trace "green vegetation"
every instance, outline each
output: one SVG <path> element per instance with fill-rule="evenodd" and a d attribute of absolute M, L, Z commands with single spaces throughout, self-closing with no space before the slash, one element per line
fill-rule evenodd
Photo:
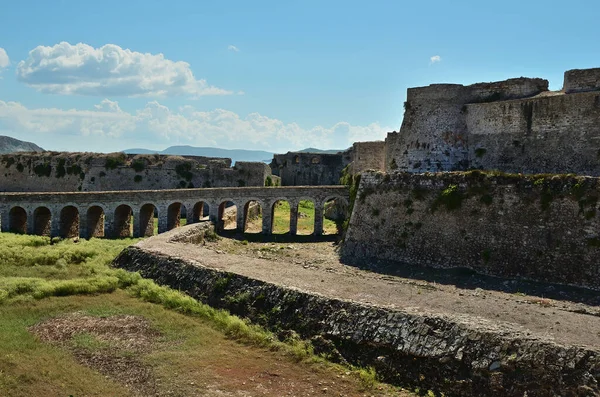
<path fill-rule="evenodd" d="M 40 177 L 50 177 L 52 170 L 50 163 L 46 162 L 45 162 L 41 164 L 37 164 L 33 169 L 35 174 Z"/>
<path fill-rule="evenodd" d="M 57 178 L 61 178 L 65 176 L 66 174 L 66 170 L 65 165 L 66 161 L 64 158 L 60 158 L 58 161 L 58 163 L 56 169 L 56 173 L 55 173 Z"/>
<path fill-rule="evenodd" d="M 192 163 L 190 162 L 183 162 L 185 163 L 178 164 L 175 168 L 176 174 L 180 177 L 184 179 L 189 182 L 193 177 L 193 173 L 191 172 L 192 168 Z"/>
<path fill-rule="evenodd" d="M 432 204 L 432 211 L 435 211 L 439 206 L 443 205 L 446 209 L 450 211 L 455 210 L 461 207 L 464 196 L 463 192 L 459 189 L 457 185 L 451 184 L 444 190 L 440 194 Z"/>
<path fill-rule="evenodd" d="M 134 178 L 134 182 L 138 183 L 142 181 L 143 178 L 142 175 L 135 175 Z"/>
<path fill-rule="evenodd" d="M 138 159 L 134 159 L 131 164 L 131 168 L 133 168 L 135 172 L 142 172 L 145 168 L 146 164 L 144 160 Z"/>
<path fill-rule="evenodd" d="M 16 167 L 19 172 L 23 172 L 24 170 L 24 168 L 23 164 L 19 163 L 18 163 Z"/>
<path fill-rule="evenodd" d="M 126 156 L 124 153 L 116 153 L 118 154 L 109 155 L 106 159 L 105 164 L 105 168 L 108 170 L 113 170 L 120 166 L 125 166 Z"/>
<path fill-rule="evenodd" d="M 197 362 L 205 364 L 202 368 L 229 368 L 233 356 L 237 365 L 265 372 L 276 359 L 279 371 L 300 372 L 304 378 L 310 376 L 325 380 L 347 372 L 348 368 L 328 363 L 314 354 L 311 344 L 294 338 L 282 343 L 271 333 L 223 310 L 214 309 L 178 291 L 160 286 L 138 274 L 110 267 L 109 263 L 124 248 L 137 240 L 131 239 L 111 240 L 97 239 L 73 241 L 0 233 L 0 358 L 0 395 L 132 395 L 131 391 L 111 378 L 73 359 L 78 354 L 115 354 L 120 358 L 133 358 L 135 364 L 150 368 L 152 373 L 160 374 L 162 391 L 180 389 L 185 395 L 188 385 L 222 382 L 222 376 L 198 367 Z M 149 320 L 151 327 L 156 330 L 158 348 L 145 351 L 141 356 L 126 349 L 115 349 L 113 343 L 91 330 L 74 333 L 58 345 L 53 346 L 32 335 L 28 328 L 48 319 L 62 319 L 74 313 L 98 319 L 109 319 L 115 316 L 132 315 Z M 350 368 L 354 376 L 347 379 L 355 390 L 375 387 L 376 373 L 371 369 Z M 242 376 L 231 391 L 239 390 L 248 378 Z M 234 303 L 249 298 L 241 294 L 230 298 Z M 219 386 L 227 389 L 229 383 Z M 229 282 L 225 275 L 223 283 Z M 238 343 L 248 345 L 241 348 Z"/>
<path fill-rule="evenodd" d="M 314 222 L 315 216 L 314 203 L 309 200 L 300 200 L 298 207 L 298 214 L 297 233 L 301 235 L 312 234 L 314 230 Z M 290 204 L 286 201 L 278 201 L 275 205 L 273 213 L 273 234 L 280 234 L 289 232 L 290 210 Z M 337 227 L 335 222 L 324 217 L 323 222 L 323 230 L 325 234 L 337 234 Z"/>
<path fill-rule="evenodd" d="M 6 168 L 10 168 L 16 161 L 14 157 L 5 155 L 2 158 L 2 162 L 5 164 Z"/>
<path fill-rule="evenodd" d="M 487 151 L 487 149 L 483 148 L 478 148 L 476 149 L 475 150 L 475 156 L 478 158 L 482 158 L 485 154 Z"/>
<path fill-rule="evenodd" d="M 280 186 L 280 180 L 277 178 L 273 179 L 271 175 L 268 175 L 265 180 L 265 186 L 268 187 L 275 187 Z"/>

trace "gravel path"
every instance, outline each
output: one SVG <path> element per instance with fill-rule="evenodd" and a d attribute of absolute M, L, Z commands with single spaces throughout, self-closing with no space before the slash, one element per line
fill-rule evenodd
<path fill-rule="evenodd" d="M 485 323 L 490 321 L 500 326 L 504 324 L 509 329 L 517 329 L 528 335 L 566 345 L 577 345 L 600 349 L 600 307 L 597 302 L 600 295 L 590 291 L 557 286 L 531 284 L 471 275 L 460 276 L 421 269 L 410 270 L 416 277 L 405 277 L 376 273 L 344 265 L 339 260 L 334 242 L 280 243 L 250 243 L 232 238 L 223 238 L 218 241 L 201 245 L 168 242 L 176 230 L 156 237 L 141 241 L 137 245 L 144 249 L 192 261 L 197 265 L 229 271 L 275 284 L 340 299 L 349 300 L 416 313 L 440 314 L 464 318 L 468 316 L 469 321 Z M 502 290 L 515 291 L 522 287 L 528 294 L 517 292 L 509 293 Z M 400 269 L 400 273 L 407 273 L 406 269 Z M 441 281 L 426 281 L 437 278 Z"/>

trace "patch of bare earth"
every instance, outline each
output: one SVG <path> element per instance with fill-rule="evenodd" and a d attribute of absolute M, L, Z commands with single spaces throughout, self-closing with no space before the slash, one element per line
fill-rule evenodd
<path fill-rule="evenodd" d="M 127 387 L 136 394 L 147 396 L 158 395 L 156 381 L 151 368 L 140 359 L 153 350 L 160 335 L 151 325 L 149 321 L 140 316 L 124 315 L 118 315 L 107 317 L 97 317 L 76 313 L 66 315 L 50 319 L 29 328 L 29 331 L 39 337 L 42 341 L 68 349 L 79 363 L 94 369 Z"/>
<path fill-rule="evenodd" d="M 180 339 L 175 345 L 153 327 L 150 321 L 142 316 L 118 315 L 107 317 L 96 317 L 76 312 L 46 320 L 28 329 L 44 342 L 64 348 L 72 354 L 76 361 L 103 374 L 106 378 L 124 385 L 130 390 L 132 395 L 145 396 L 186 396 L 246 397 L 321 396 L 370 397 L 408 396 L 412 395 L 383 384 L 365 390 L 355 375 L 344 369 L 334 369 L 319 364 L 297 363 L 277 352 L 243 345 L 224 338 L 214 330 L 208 329 L 204 332 L 211 342 L 195 344 L 192 350 L 179 351 Z"/>

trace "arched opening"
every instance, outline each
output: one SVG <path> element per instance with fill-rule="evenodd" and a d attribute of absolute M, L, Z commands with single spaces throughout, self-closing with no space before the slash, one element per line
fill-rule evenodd
<path fill-rule="evenodd" d="M 77 208 L 73 206 L 66 206 L 61 210 L 60 215 L 60 230 L 59 232 L 61 237 L 66 238 L 79 237 L 79 212 Z"/>
<path fill-rule="evenodd" d="M 167 214 L 167 230 L 171 230 L 179 227 L 186 224 L 182 221 L 182 209 L 183 207 L 181 203 L 173 203 L 168 207 Z"/>
<path fill-rule="evenodd" d="M 14 233 L 27 234 L 27 215 L 25 210 L 21 207 L 17 206 L 12 208 L 9 212 L 9 231 Z"/>
<path fill-rule="evenodd" d="M 187 219 L 188 223 L 196 223 L 202 220 L 209 215 L 209 208 L 208 204 L 203 201 L 196 203 L 192 209 L 192 213 L 187 215 Z"/>
<path fill-rule="evenodd" d="M 244 206 L 243 227 L 243 231 L 249 233 L 262 233 L 262 208 L 260 203 L 256 201 L 252 200 L 247 202 Z"/>
<path fill-rule="evenodd" d="M 33 232 L 35 235 L 46 236 L 51 236 L 51 214 L 50 210 L 46 207 L 39 207 L 34 210 L 33 221 Z"/>
<path fill-rule="evenodd" d="M 332 198 L 325 201 L 323 212 L 323 234 L 329 235 L 336 234 L 341 235 L 343 224 L 347 216 L 348 206 L 345 200 L 338 198 Z"/>
<path fill-rule="evenodd" d="M 152 204 L 144 204 L 140 209 L 139 217 L 140 221 L 139 226 L 139 236 L 143 237 L 147 237 L 155 235 L 155 219 L 156 207 Z"/>
<path fill-rule="evenodd" d="M 124 204 L 119 206 L 115 210 L 113 229 L 113 236 L 116 238 L 122 238 L 131 237 L 132 233 L 132 218 L 133 213 L 131 207 Z"/>
<path fill-rule="evenodd" d="M 315 209 L 315 205 L 314 201 L 310 200 L 300 200 L 298 206 L 297 230 L 297 234 L 302 235 L 310 235 L 314 233 Z"/>
<path fill-rule="evenodd" d="M 234 202 L 228 201 L 224 201 L 219 205 L 217 223 L 217 230 L 221 231 L 226 230 L 235 230 L 237 227 L 237 207 Z"/>
<path fill-rule="evenodd" d="M 278 200 L 272 205 L 271 212 L 271 234 L 284 234 L 290 232 L 290 205 L 288 201 L 284 200 Z"/>
<path fill-rule="evenodd" d="M 87 238 L 100 238 L 105 236 L 105 214 L 103 209 L 99 206 L 91 206 L 87 211 Z"/>

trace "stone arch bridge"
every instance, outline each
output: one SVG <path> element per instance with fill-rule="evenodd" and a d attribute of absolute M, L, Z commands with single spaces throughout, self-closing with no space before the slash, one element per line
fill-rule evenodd
<path fill-rule="evenodd" d="M 228 204 L 232 203 L 237 206 L 236 229 L 243 233 L 248 219 L 248 210 L 252 202 L 259 204 L 262 211 L 262 234 L 271 234 L 273 225 L 273 212 L 276 202 L 284 200 L 290 203 L 290 234 L 295 235 L 297 230 L 298 205 L 301 200 L 311 200 L 315 207 L 314 235 L 320 235 L 323 231 L 323 215 L 325 202 L 335 199 L 347 204 L 348 192 L 346 186 L 307 186 L 303 187 L 270 187 L 212 188 L 167 190 L 46 193 L 0 193 L 0 223 L 2 232 L 11 232 L 52 236 L 89 238 L 94 237 L 138 237 L 154 235 L 154 214 L 158 214 L 158 232 L 162 233 L 179 226 L 181 213 L 185 211 L 188 223 L 198 222 L 206 212 L 217 227 L 222 227 L 223 212 Z"/>

